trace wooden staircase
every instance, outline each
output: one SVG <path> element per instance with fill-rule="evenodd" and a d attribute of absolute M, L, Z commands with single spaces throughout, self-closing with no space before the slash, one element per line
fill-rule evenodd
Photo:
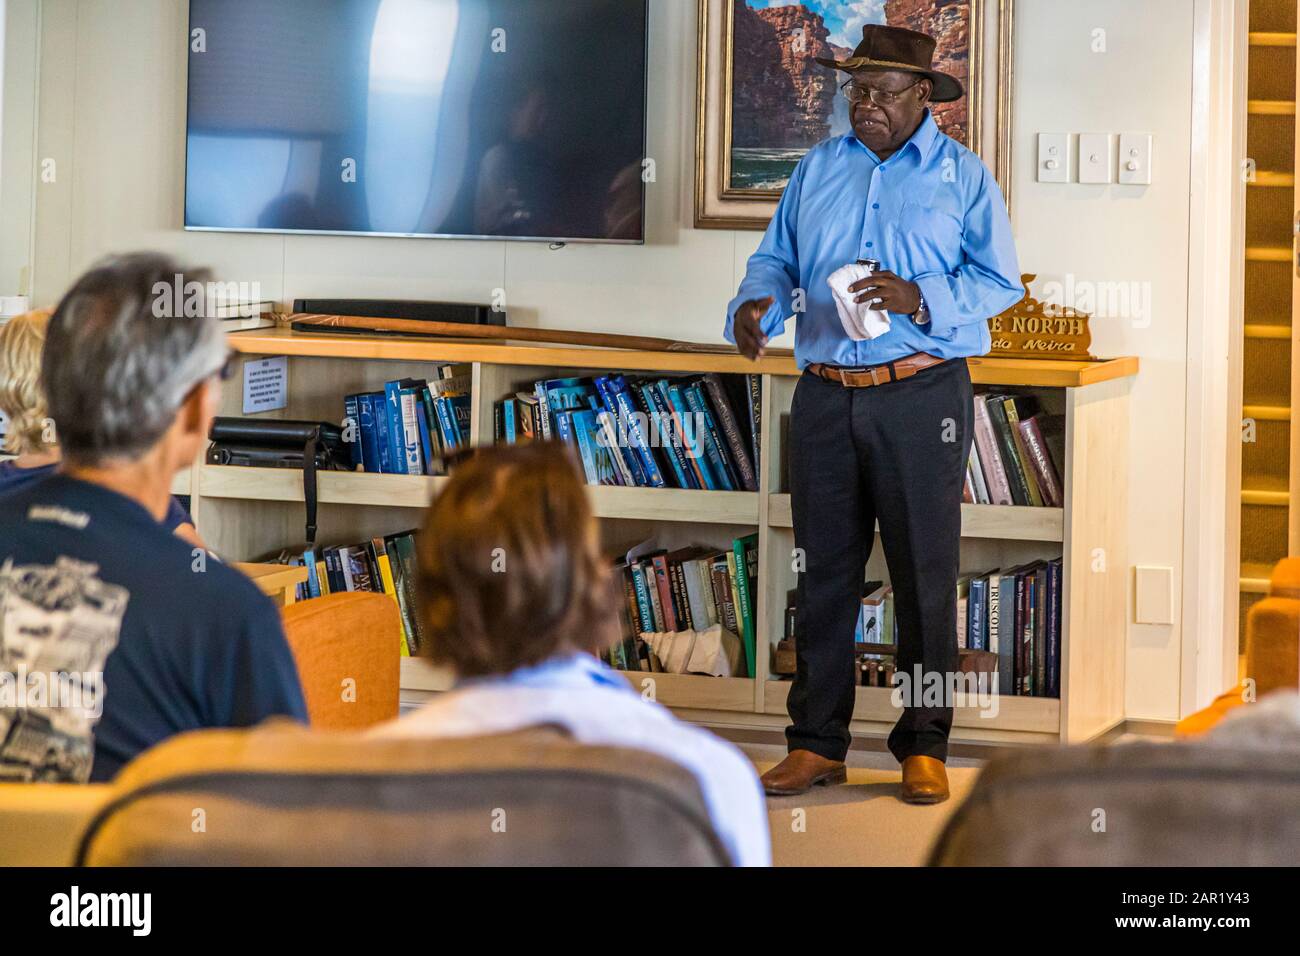
<path fill-rule="evenodd" d="M 1296 167 L 1296 0 L 1254 0 L 1251 4 L 1247 135 L 1249 156 L 1254 162 L 1254 177 L 1248 180 L 1245 261 L 1245 320 L 1243 352 L 1243 418 L 1240 575 L 1240 637 L 1244 639 L 1244 620 L 1249 607 L 1267 591 L 1270 568 L 1285 555 L 1300 553 L 1300 507 L 1291 504 L 1300 501 L 1300 444 L 1291 442 L 1293 370 L 1300 370 L 1300 363 L 1294 362 L 1293 285 L 1296 275 L 1297 209 L 1295 195 Z"/>

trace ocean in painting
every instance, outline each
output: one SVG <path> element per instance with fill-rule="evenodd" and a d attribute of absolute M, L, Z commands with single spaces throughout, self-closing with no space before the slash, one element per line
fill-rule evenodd
<path fill-rule="evenodd" d="M 808 152 L 808 148 L 733 148 L 731 154 L 731 189 L 783 190 L 786 185 L 798 161 Z"/>

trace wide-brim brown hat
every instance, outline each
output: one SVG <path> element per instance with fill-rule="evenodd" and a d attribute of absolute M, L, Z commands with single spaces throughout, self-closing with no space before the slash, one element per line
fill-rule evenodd
<path fill-rule="evenodd" d="M 846 60 L 816 57 L 816 63 L 851 73 L 866 71 L 898 71 L 914 73 L 930 79 L 933 86 L 930 101 L 938 103 L 954 101 L 965 95 L 961 83 L 951 75 L 931 69 L 936 41 L 926 34 L 900 27 L 870 23 L 863 27 L 863 39 Z"/>

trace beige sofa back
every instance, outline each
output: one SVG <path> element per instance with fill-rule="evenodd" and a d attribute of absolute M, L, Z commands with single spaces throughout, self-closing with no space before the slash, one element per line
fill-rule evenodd
<path fill-rule="evenodd" d="M 108 785 L 0 783 L 0 867 L 19 866 L 68 866 L 74 863 L 81 838 L 91 820 L 109 801 L 116 791 Z"/>
<path fill-rule="evenodd" d="M 1208 739 L 1203 743 L 1140 743 L 1027 751 L 994 760 L 981 774 L 969 797 L 950 819 L 931 855 L 930 865 L 1019 866 L 1216 866 L 1295 865 L 1300 855 L 1300 744 L 1256 750 Z"/>
<path fill-rule="evenodd" d="M 176 737 L 138 758 L 115 780 L 116 795 L 91 824 L 78 859 L 91 865 L 145 866 L 164 865 L 728 865 L 728 856 L 711 826 L 700 788 L 689 771 L 647 752 L 578 745 L 554 730 L 537 729 L 491 737 L 438 740 L 378 740 L 347 733 L 316 734 L 295 725 L 281 724 L 250 731 L 201 731 Z"/>

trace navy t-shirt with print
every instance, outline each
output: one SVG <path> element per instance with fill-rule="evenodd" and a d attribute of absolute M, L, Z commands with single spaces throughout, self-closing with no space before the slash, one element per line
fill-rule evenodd
<path fill-rule="evenodd" d="M 13 461 L 0 461 L 0 495 L 24 488 L 35 482 L 50 476 L 56 472 L 57 464 L 50 464 L 33 468 L 21 468 Z M 169 501 L 168 510 L 161 523 L 169 531 L 174 532 L 181 524 L 193 524 L 191 517 L 178 499 L 173 496 Z"/>
<path fill-rule="evenodd" d="M 305 701 L 277 609 L 247 578 L 167 531 L 138 503 L 100 486 L 57 474 L 0 497 L 0 673 L 35 675 L 102 675 L 102 706 L 51 706 L 50 701 L 8 700 L 0 693 L 0 780 L 105 781 L 140 752 L 175 734 L 198 728 L 250 726 L 277 714 L 306 721 Z"/>

